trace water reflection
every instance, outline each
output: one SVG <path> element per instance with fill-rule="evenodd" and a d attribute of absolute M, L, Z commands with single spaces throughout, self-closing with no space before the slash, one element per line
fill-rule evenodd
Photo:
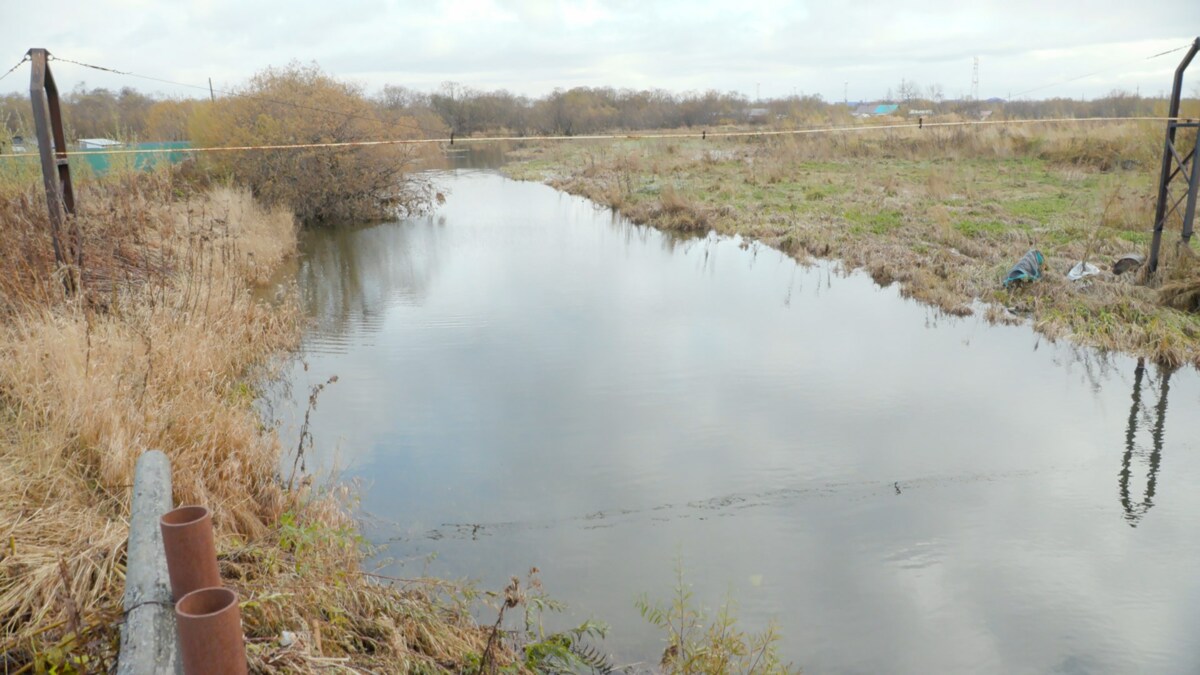
<path fill-rule="evenodd" d="M 1146 372 L 1144 359 L 1139 358 L 1136 366 L 1131 405 L 1125 437 L 1125 447 L 1119 479 L 1120 502 L 1125 513 L 1125 519 L 1131 527 L 1135 527 L 1153 506 L 1163 446 L 1165 419 L 1170 378 L 1174 371 L 1168 369 L 1159 370 L 1158 399 L 1152 408 L 1147 408 L 1142 399 L 1142 390 Z M 1134 461 L 1145 464 L 1146 487 L 1141 501 L 1135 503 L 1129 493 Z M 1148 430 L 1150 438 L 1150 451 L 1146 451 L 1144 443 L 1138 443 L 1139 430 Z"/>
<path fill-rule="evenodd" d="M 344 349 L 348 335 L 381 329 L 387 307 L 393 304 L 420 304 L 439 268 L 439 232 L 445 225 L 439 217 L 430 216 L 414 220 L 411 226 L 402 228 L 393 226 L 346 227 L 310 232 L 301 244 L 302 254 L 297 274 L 307 315 L 316 320 L 318 341 L 310 344 L 311 349 Z"/>
<path fill-rule="evenodd" d="M 1154 404 L 1169 383 L 1175 408 L 1200 400 L 1200 380 L 1193 371 L 1156 375 L 1129 360 L 1042 342 L 1025 326 L 991 326 L 977 318 L 948 318 L 832 264 L 801 266 L 776 250 L 720 237 L 676 241 L 549 188 L 465 170 L 437 178 L 449 196 L 436 217 L 312 235 L 300 279 L 315 325 L 306 338 L 308 366 L 292 373 L 297 393 L 338 374 L 312 422 L 320 462 L 340 446 L 345 477 L 363 480 L 364 533 L 398 561 L 386 573 L 469 577 L 492 589 L 536 564 L 550 593 L 571 607 L 563 625 L 598 616 L 614 625 L 606 646 L 625 661 L 659 658 L 663 646 L 637 615 L 634 597 L 670 593 L 675 558 L 682 557 L 699 603 L 713 607 L 732 594 L 748 631 L 778 622 L 785 656 L 812 672 L 1047 672 L 1072 667 L 1092 672 L 1177 671 L 1200 660 L 1189 646 L 1200 625 L 1200 543 L 1193 518 L 1200 505 L 1200 420 L 1177 414 L 1168 440 Z M 1155 514 L 1131 529 L 1124 518 L 1145 508 L 1112 499 L 1111 457 L 1123 453 L 1129 475 L 1121 478 L 1128 502 L 1142 502 L 1144 472 Z M 1171 454 L 1170 472 L 1157 471 L 1163 449 Z M 1134 372 L 1133 415 L 1127 372 Z"/>
<path fill-rule="evenodd" d="M 453 146 L 445 146 L 440 153 L 427 157 L 425 166 L 430 169 L 444 171 L 487 169 L 495 169 L 505 164 L 507 156 L 517 144 L 510 142 L 480 144 L 460 143 Z"/>

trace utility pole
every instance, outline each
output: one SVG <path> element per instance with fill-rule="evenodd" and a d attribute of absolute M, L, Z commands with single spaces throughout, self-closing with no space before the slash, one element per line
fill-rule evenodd
<path fill-rule="evenodd" d="M 844 104 L 848 106 L 848 81 L 844 81 L 844 92 L 843 90 L 844 98 Z"/>
<path fill-rule="evenodd" d="M 979 57 L 975 56 L 973 60 L 973 68 L 971 88 L 971 99 L 977 102 L 979 99 Z"/>
<path fill-rule="evenodd" d="M 760 102 L 761 101 L 761 97 L 760 93 L 761 89 L 761 83 L 756 82 L 756 102 Z"/>
<path fill-rule="evenodd" d="M 210 90 L 210 100 L 215 103 L 215 94 L 213 88 L 211 77 L 209 77 L 208 82 Z"/>

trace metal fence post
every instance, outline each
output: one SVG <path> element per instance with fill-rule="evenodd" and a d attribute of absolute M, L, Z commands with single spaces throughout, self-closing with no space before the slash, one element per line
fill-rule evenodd
<path fill-rule="evenodd" d="M 56 263 L 65 271 L 63 282 L 68 295 L 78 291 L 83 262 L 82 242 L 78 226 L 74 219 L 75 205 L 57 87 L 48 63 L 49 54 L 45 48 L 33 48 L 28 51 L 32 66 L 31 73 L 30 93 L 50 221 L 51 233 Z M 64 231 L 69 229 L 69 239 L 64 242 Z"/>
<path fill-rule="evenodd" d="M 1187 202 L 1182 218 L 1181 237 L 1186 244 L 1191 238 L 1195 213 L 1198 185 L 1197 169 L 1200 165 L 1197 159 L 1197 142 L 1193 143 L 1191 150 L 1181 154 L 1181 149 L 1176 146 L 1176 132 L 1178 128 L 1200 128 L 1200 123 L 1190 120 L 1185 122 L 1178 119 L 1180 108 L 1183 78 L 1185 72 L 1200 48 L 1200 37 L 1197 37 L 1176 69 L 1168 112 L 1168 119 L 1164 147 L 1154 225 L 1148 268 L 1151 274 L 1157 271 L 1162 234 L 1166 221 L 1178 208 L 1181 203 Z M 1171 203 L 1170 186 L 1177 175 L 1183 175 L 1185 195 Z"/>

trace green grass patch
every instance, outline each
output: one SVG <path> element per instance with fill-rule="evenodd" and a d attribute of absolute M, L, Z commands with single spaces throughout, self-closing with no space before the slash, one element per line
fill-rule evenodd
<path fill-rule="evenodd" d="M 852 226 L 850 232 L 859 233 L 868 231 L 880 235 L 889 233 L 902 227 L 904 223 L 902 211 L 892 209 L 888 209 L 877 211 L 864 211 L 856 209 L 844 211 L 843 216 Z"/>
<path fill-rule="evenodd" d="M 818 186 L 811 186 L 804 189 L 804 199 L 811 201 L 816 201 L 823 200 L 829 197 L 837 195 L 842 190 L 832 185 L 822 185 Z"/>
<path fill-rule="evenodd" d="M 1063 194 L 1019 200 L 1005 204 L 1006 210 L 1016 216 L 1041 221 L 1047 221 L 1068 211 L 1071 206 L 1069 199 Z"/>
<path fill-rule="evenodd" d="M 1088 237 L 1088 233 L 1079 228 L 1053 228 L 1039 231 L 1037 237 L 1040 244 L 1045 245 L 1063 246 L 1072 242 L 1084 240 Z"/>
<path fill-rule="evenodd" d="M 998 236 L 1007 232 L 1017 230 L 1027 230 L 1027 226 L 1009 224 L 996 220 L 967 220 L 954 223 L 953 228 L 966 236 L 973 237 L 984 235 Z"/>
<path fill-rule="evenodd" d="M 1118 238 L 1135 244 L 1142 245 L 1148 244 L 1152 238 L 1152 233 L 1149 231 L 1131 231 L 1127 230 L 1118 232 L 1117 236 Z"/>

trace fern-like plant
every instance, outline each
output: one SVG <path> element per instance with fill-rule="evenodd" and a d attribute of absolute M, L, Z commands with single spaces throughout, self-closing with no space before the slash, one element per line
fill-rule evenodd
<path fill-rule="evenodd" d="M 667 634 L 667 644 L 661 663 L 663 672 L 672 675 L 710 674 L 715 675 L 776 675 L 799 672 L 781 661 L 777 652 L 779 635 L 773 624 L 760 633 L 747 633 L 738 629 L 731 601 L 726 601 L 707 625 L 704 613 L 695 605 L 692 594 L 684 579 L 682 560 L 676 564 L 676 589 L 669 603 L 652 602 L 644 594 L 636 603 L 644 619 Z"/>

